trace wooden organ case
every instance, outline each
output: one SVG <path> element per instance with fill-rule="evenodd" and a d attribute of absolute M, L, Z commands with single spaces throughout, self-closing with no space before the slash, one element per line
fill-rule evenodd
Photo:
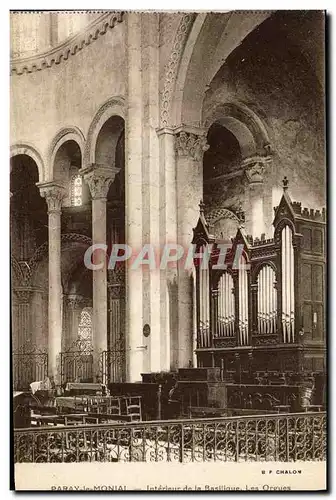
<path fill-rule="evenodd" d="M 259 240 L 246 235 L 240 225 L 230 245 L 214 237 L 201 208 L 199 220 L 194 230 L 193 243 L 195 247 L 197 344 L 196 349 L 197 365 L 199 369 L 211 369 L 218 384 L 227 386 L 224 406 L 246 408 L 289 407 L 293 409 L 325 404 L 326 347 L 325 342 L 325 310 L 326 218 L 325 211 L 302 209 L 300 203 L 291 201 L 287 189 L 288 182 L 285 177 L 283 195 L 278 207 L 274 208 L 274 238 L 268 240 L 263 237 Z M 216 389 L 213 401 L 216 405 L 224 403 L 216 401 Z M 204 258 L 207 251 L 209 259 Z"/>

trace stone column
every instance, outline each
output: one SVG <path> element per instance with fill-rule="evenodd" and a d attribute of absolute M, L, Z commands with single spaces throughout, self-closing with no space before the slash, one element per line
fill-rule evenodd
<path fill-rule="evenodd" d="M 174 130 L 171 128 L 162 128 L 157 130 L 159 141 L 160 155 L 159 159 L 160 169 L 160 202 L 159 206 L 160 220 L 160 242 L 161 248 L 166 244 L 173 244 L 177 243 L 177 203 L 176 180 L 176 159 Z M 160 283 L 160 325 L 162 334 L 161 337 L 161 360 L 162 368 L 167 370 L 178 368 L 178 344 L 177 337 L 178 333 L 177 310 L 177 263 L 172 263 L 168 270 L 161 270 Z"/>
<path fill-rule="evenodd" d="M 142 46 L 142 56 L 141 65 L 143 122 L 142 127 L 142 152 L 143 164 L 142 175 L 143 197 L 143 228 L 142 235 L 144 243 L 149 243 L 157 250 L 160 245 L 160 177 L 159 142 L 156 133 L 156 128 L 159 121 L 159 13 L 141 13 L 142 24 L 141 28 Z M 149 337 L 143 336 L 143 344 L 147 347 L 144 358 L 144 371 L 149 372 L 157 372 L 161 370 L 165 347 L 161 327 L 160 297 L 161 291 L 161 273 L 159 268 L 151 269 L 146 264 L 143 268 L 143 324 L 150 324 L 151 330 Z"/>
<path fill-rule="evenodd" d="M 49 286 L 48 309 L 48 371 L 50 378 L 52 376 L 57 386 L 60 382 L 60 374 L 58 371 L 58 363 L 61 350 L 62 330 L 62 296 L 61 273 L 61 212 L 62 200 L 65 194 L 65 189 L 60 183 L 52 182 L 40 183 L 38 185 L 41 196 L 45 198 L 48 206 L 48 222 L 49 254 Z"/>
<path fill-rule="evenodd" d="M 143 137 L 142 68 L 142 21 L 141 14 L 137 12 L 129 12 L 127 16 L 126 31 L 128 70 L 127 76 L 128 94 L 127 118 L 125 122 L 126 131 L 125 136 L 125 147 L 126 151 L 125 160 L 125 188 L 126 218 L 125 230 L 126 242 L 132 249 L 135 255 L 143 246 Z M 144 316 L 143 308 L 144 294 L 143 274 L 141 265 L 132 270 L 127 262 L 126 273 L 126 321 L 127 379 L 130 382 L 140 381 L 144 366 L 144 357 L 148 358 L 148 347 L 143 336 Z"/>
<path fill-rule="evenodd" d="M 264 214 L 264 174 L 267 159 L 261 158 L 253 158 L 247 159 L 243 162 L 243 167 L 245 168 L 245 172 L 249 185 L 249 205 L 248 216 L 246 222 L 247 233 L 252 235 L 255 238 L 260 238 L 262 234 L 266 234 Z"/>
<path fill-rule="evenodd" d="M 199 203 L 203 196 L 203 154 L 209 147 L 206 143 L 205 131 L 200 129 L 182 126 L 175 129 L 176 164 L 177 194 L 177 215 L 178 219 L 177 230 L 177 242 L 183 246 L 186 254 L 193 237 L 193 229 L 197 223 L 199 215 Z M 178 264 L 178 331 L 179 367 L 189 367 L 193 359 L 193 287 L 192 270 L 184 270 L 184 261 L 180 260 Z"/>
<path fill-rule="evenodd" d="M 99 250 L 95 250 L 93 260 L 95 265 L 102 264 L 101 268 L 93 271 L 93 339 L 94 359 L 93 378 L 100 381 L 100 371 L 99 366 L 100 356 L 102 352 L 107 350 L 107 256 L 105 251 Z M 106 200 L 109 188 L 119 170 L 113 166 L 106 166 L 98 164 L 94 164 L 81 170 L 85 180 L 90 189 L 92 200 L 92 244 L 106 244 Z"/>

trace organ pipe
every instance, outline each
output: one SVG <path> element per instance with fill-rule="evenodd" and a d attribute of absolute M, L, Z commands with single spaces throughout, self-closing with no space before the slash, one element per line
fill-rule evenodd
<path fill-rule="evenodd" d="M 219 336 L 224 337 L 232 337 L 234 334 L 234 323 L 235 319 L 234 312 L 234 297 L 232 293 L 233 283 L 232 277 L 229 273 L 225 272 L 221 277 L 219 281 L 218 292 L 218 328 Z"/>
<path fill-rule="evenodd" d="M 200 266 L 199 271 L 199 305 L 200 309 L 199 340 L 199 347 L 210 347 L 210 306 L 210 288 L 209 269 L 202 269 Z M 205 248 L 203 247 L 199 250 L 201 251 Z"/>
<path fill-rule="evenodd" d="M 283 338 L 284 343 L 294 342 L 294 252 L 292 242 L 292 232 L 289 226 L 286 225 L 281 234 L 281 242 L 282 270 L 281 268 L 282 276 L 282 312 L 281 316 L 282 320 Z"/>
<path fill-rule="evenodd" d="M 241 255 L 239 270 L 239 307 L 239 337 L 241 345 L 247 345 L 248 341 L 248 284 L 245 258 Z"/>
<path fill-rule="evenodd" d="M 275 279 L 275 275 L 274 271 L 270 265 L 265 265 L 260 269 L 258 276 L 258 292 L 257 296 L 258 304 L 258 332 L 261 334 L 271 334 L 276 332 L 276 318 L 277 314 L 276 295 L 276 291 L 274 287 Z"/>

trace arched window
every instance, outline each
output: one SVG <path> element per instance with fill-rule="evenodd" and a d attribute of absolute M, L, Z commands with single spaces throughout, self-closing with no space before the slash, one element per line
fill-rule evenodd
<path fill-rule="evenodd" d="M 81 206 L 82 204 L 82 197 L 83 191 L 82 176 L 78 174 L 77 174 L 72 177 L 71 182 L 71 205 L 74 206 Z"/>
<path fill-rule="evenodd" d="M 91 308 L 84 308 L 81 313 L 80 322 L 78 328 L 78 337 L 80 341 L 82 341 L 90 343 L 92 342 L 92 312 Z"/>

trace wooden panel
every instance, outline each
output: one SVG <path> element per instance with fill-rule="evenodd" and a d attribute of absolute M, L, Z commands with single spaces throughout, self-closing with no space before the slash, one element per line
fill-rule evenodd
<path fill-rule="evenodd" d="M 317 372 L 321 372 L 324 371 L 324 358 L 322 357 L 314 357 L 312 361 L 313 361 L 313 371 Z"/>
<path fill-rule="evenodd" d="M 302 228 L 303 242 L 303 249 L 306 251 L 311 252 L 312 250 L 312 232 L 310 228 L 304 227 Z"/>
<path fill-rule="evenodd" d="M 323 266 L 321 265 L 312 265 L 312 280 L 313 284 L 312 291 L 312 300 L 315 301 L 322 301 L 323 299 Z"/>
<path fill-rule="evenodd" d="M 312 252 L 321 254 L 323 251 L 323 237 L 322 230 L 320 229 L 315 229 L 313 230 L 312 247 Z"/>
<path fill-rule="evenodd" d="M 311 357 L 304 357 L 304 369 L 307 371 L 313 371 L 313 361 Z"/>
<path fill-rule="evenodd" d="M 316 322 L 316 326 L 314 323 L 314 327 L 312 332 L 312 336 L 313 340 L 320 340 L 323 338 L 324 324 L 323 309 L 323 305 L 321 304 L 314 304 L 312 313 L 313 315 L 313 320 L 317 321 Z"/>
<path fill-rule="evenodd" d="M 312 268 L 311 264 L 305 263 L 303 263 L 302 268 L 302 283 L 303 299 L 306 300 L 311 300 L 311 299 L 312 291 L 311 293 L 312 285 Z"/>
<path fill-rule="evenodd" d="M 310 340 L 312 339 L 312 305 L 310 304 L 304 304 L 303 309 L 303 320 L 304 334 L 304 338 Z"/>

